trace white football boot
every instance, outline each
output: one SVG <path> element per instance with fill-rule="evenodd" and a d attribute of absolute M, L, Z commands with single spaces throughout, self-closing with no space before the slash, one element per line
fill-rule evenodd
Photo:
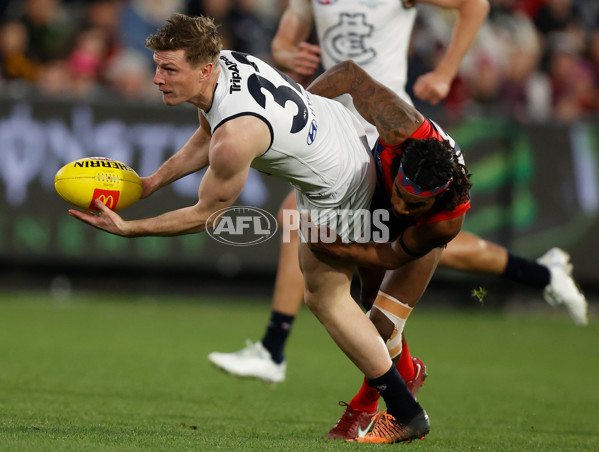
<path fill-rule="evenodd" d="M 249 340 L 246 340 L 246 347 L 233 353 L 227 353 L 211 352 L 208 356 L 209 361 L 217 367 L 230 374 L 242 377 L 252 377 L 270 383 L 279 383 L 285 381 L 286 365 L 286 361 L 279 364 L 274 362 L 268 350 L 265 349 L 261 341 L 253 343 Z"/>
<path fill-rule="evenodd" d="M 552 248 L 537 260 L 538 263 L 548 268 L 550 272 L 550 282 L 544 289 L 544 296 L 546 301 L 552 306 L 565 305 L 575 323 L 581 325 L 586 325 L 588 321 L 587 313 L 588 309 L 588 302 L 574 281 L 571 275 L 573 266 L 570 262 L 570 256 L 565 252 L 559 248 Z"/>

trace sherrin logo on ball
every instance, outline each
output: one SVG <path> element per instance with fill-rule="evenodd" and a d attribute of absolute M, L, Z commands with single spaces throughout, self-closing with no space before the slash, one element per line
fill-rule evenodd
<path fill-rule="evenodd" d="M 99 157 L 88 157 L 71 162 L 63 166 L 55 175 L 55 188 L 58 194 L 67 202 L 82 209 L 97 211 L 94 204 L 96 199 L 100 199 L 106 206 L 115 211 L 129 207 L 139 199 L 142 193 L 142 181 L 136 172 L 126 164 L 109 158 Z"/>

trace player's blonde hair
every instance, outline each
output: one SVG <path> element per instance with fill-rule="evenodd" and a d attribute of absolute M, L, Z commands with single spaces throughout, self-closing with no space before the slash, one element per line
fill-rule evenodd
<path fill-rule="evenodd" d="M 206 63 L 217 64 L 222 46 L 222 40 L 212 19 L 204 16 L 193 17 L 182 14 L 173 14 L 162 27 L 158 30 L 156 34 L 151 35 L 146 39 L 145 46 L 151 50 L 158 51 L 185 50 L 187 62 L 194 66 Z"/>

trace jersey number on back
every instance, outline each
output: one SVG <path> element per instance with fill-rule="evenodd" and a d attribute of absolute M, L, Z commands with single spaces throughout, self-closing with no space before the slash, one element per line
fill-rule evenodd
<path fill-rule="evenodd" d="M 290 132 L 292 134 L 300 132 L 305 126 L 308 120 L 308 110 L 302 98 L 292 87 L 284 85 L 276 86 L 269 80 L 255 73 L 248 77 L 248 89 L 253 98 L 262 108 L 266 109 L 266 97 L 262 91 L 264 89 L 271 93 L 275 102 L 285 109 L 286 102 L 290 101 L 297 106 L 298 112 L 294 115 Z M 235 59 L 241 63 L 250 65 L 258 72 L 257 65 L 249 61 L 246 56 L 237 52 L 231 53 Z"/>

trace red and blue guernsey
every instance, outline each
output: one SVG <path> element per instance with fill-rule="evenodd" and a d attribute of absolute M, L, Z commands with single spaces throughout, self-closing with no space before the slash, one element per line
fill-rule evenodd
<path fill-rule="evenodd" d="M 391 164 L 394 157 L 402 154 L 401 146 L 403 142 L 392 145 L 387 144 L 379 138 L 372 151 L 375 162 L 376 162 L 378 183 L 383 187 L 388 198 L 390 199 L 392 194 L 394 179 L 391 174 Z M 462 164 L 464 163 L 463 156 L 460 148 L 450 136 L 437 124 L 433 121 L 425 118 L 423 124 L 409 137 L 413 139 L 423 139 L 434 138 L 440 140 L 447 140 L 453 148 Z M 469 199 L 450 210 L 433 207 L 430 211 L 415 219 L 414 226 L 419 226 L 455 218 L 465 213 L 470 207 L 470 201 Z"/>

